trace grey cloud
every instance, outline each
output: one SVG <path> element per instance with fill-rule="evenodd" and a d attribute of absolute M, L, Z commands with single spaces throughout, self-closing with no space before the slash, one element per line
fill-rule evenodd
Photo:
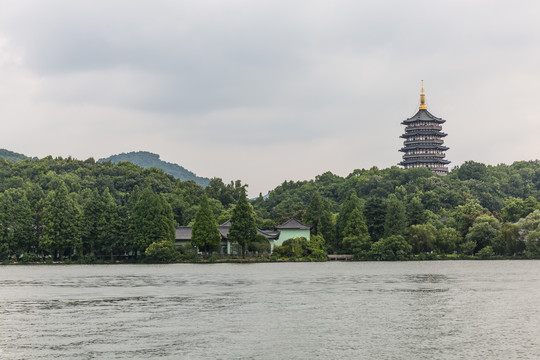
<path fill-rule="evenodd" d="M 27 148 L 12 149 L 38 156 L 53 151 L 66 155 L 91 154 L 99 142 L 101 151 L 157 150 L 168 154 L 168 161 L 175 161 L 174 154 L 184 154 L 176 161 L 190 163 L 199 174 L 229 178 L 247 177 L 254 188 L 268 188 L 268 176 L 257 168 L 260 156 L 271 163 L 270 153 L 286 159 L 288 150 L 301 159 L 317 157 L 317 162 L 299 168 L 287 167 L 283 174 L 277 171 L 274 179 L 297 178 L 331 169 L 345 175 L 356 167 L 390 166 L 399 162 L 402 126 L 398 123 L 416 111 L 420 79 L 425 79 L 428 103 L 435 115 L 447 118 L 449 157 L 454 166 L 465 160 L 490 161 L 538 157 L 533 138 L 538 116 L 540 46 L 540 26 L 537 20 L 540 3 L 528 0 L 511 4 L 505 1 L 286 1 L 78 1 L 33 1 L 3 3 L 0 22 L 0 116 L 11 120 L 12 132 L 0 136 L 4 144 L 26 144 Z M 236 156 L 245 152 L 254 165 L 249 171 L 211 162 L 217 156 Z M 26 130 L 36 127 L 59 140 L 53 145 Z M 115 132 L 114 136 L 102 135 L 103 122 Z M 195 160 L 185 159 L 188 152 Z M 54 134 L 46 131 L 54 125 Z"/>

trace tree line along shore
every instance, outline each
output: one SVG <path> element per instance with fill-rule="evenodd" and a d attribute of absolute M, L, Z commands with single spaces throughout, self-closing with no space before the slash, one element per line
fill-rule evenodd
<path fill-rule="evenodd" d="M 155 168 L 143 169 L 129 162 L 117 163 L 47 157 L 42 159 L 27 159 L 16 162 L 0 158 L 0 259 L 1 263 L 74 262 L 80 263 L 170 261 L 245 261 L 326 260 L 326 254 L 352 254 L 357 260 L 394 260 L 450 258 L 540 258 L 540 162 L 524 161 L 493 166 L 470 161 L 455 168 L 446 176 L 435 175 L 427 168 L 402 169 L 397 167 L 356 170 L 344 177 L 327 172 L 307 181 L 286 181 L 265 195 L 248 201 L 245 186 L 239 180 L 228 183 L 214 177 L 205 189 L 192 181 L 181 181 Z M 256 229 L 269 229 L 293 218 L 311 226 L 311 239 L 297 238 L 288 240 L 270 254 L 264 239 L 257 235 Z M 232 219 L 231 238 L 241 248 L 242 260 L 216 256 L 216 225 Z M 188 225 L 197 233 L 189 244 L 178 249 L 174 247 L 175 227 Z"/>

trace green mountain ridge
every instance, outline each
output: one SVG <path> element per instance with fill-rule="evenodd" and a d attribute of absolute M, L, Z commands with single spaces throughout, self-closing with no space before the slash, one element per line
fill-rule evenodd
<path fill-rule="evenodd" d="M 192 181 L 205 188 L 210 182 L 210 178 L 201 177 L 177 164 L 166 162 L 160 159 L 160 155 L 144 151 L 138 151 L 113 155 L 106 158 L 99 159 L 98 162 L 103 162 L 110 161 L 115 164 L 121 162 L 130 162 L 143 168 L 150 168 L 154 167 L 162 170 L 166 173 L 182 181 Z M 5 149 L 0 149 L 0 159 L 5 159 L 16 163 L 28 159 L 39 159 L 35 157 L 31 157 Z"/>
<path fill-rule="evenodd" d="M 203 187 L 207 187 L 210 182 L 210 178 L 200 177 L 194 173 L 177 164 L 167 162 L 160 159 L 160 155 L 145 151 L 139 151 L 135 152 L 123 153 L 110 156 L 106 158 L 99 159 L 98 162 L 105 162 L 110 161 L 114 163 L 124 162 L 122 161 L 130 162 L 143 168 L 149 168 L 153 167 L 158 168 L 180 180 L 185 181 L 191 180 Z"/>
<path fill-rule="evenodd" d="M 29 158 L 28 156 L 5 149 L 0 149 L 0 159 L 4 159 L 9 160 L 14 162 L 18 162 Z"/>

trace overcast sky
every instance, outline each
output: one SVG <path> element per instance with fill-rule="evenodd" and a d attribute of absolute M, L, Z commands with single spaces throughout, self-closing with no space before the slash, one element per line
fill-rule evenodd
<path fill-rule="evenodd" d="M 429 111 L 447 120 L 444 126 L 451 167 L 473 160 L 490 164 L 539 159 L 540 143 L 540 1 L 379 1 L 302 0 L 138 1 L 8 1 L 0 1 L 0 147 L 32 156 L 72 156 L 79 159 L 104 157 L 123 152 L 143 150 L 160 154 L 163 160 L 179 164 L 201 176 L 248 182 L 251 197 L 268 191 L 286 180 L 305 180 L 329 170 L 344 177 L 357 168 L 388 167 L 400 162 L 403 127 L 400 122 L 416 112 L 419 102 L 420 83 L 423 78 Z"/>

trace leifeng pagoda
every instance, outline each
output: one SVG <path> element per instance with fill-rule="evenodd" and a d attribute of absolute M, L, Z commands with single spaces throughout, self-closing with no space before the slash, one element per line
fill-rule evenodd
<path fill-rule="evenodd" d="M 443 138 L 448 135 L 442 132 L 442 125 L 446 120 L 436 117 L 429 112 L 425 103 L 425 95 L 422 81 L 421 99 L 418 112 L 413 116 L 403 121 L 401 124 L 406 126 L 405 133 L 400 137 L 405 139 L 404 143 L 404 147 L 399 150 L 404 153 L 403 160 L 398 164 L 405 168 L 428 167 L 436 174 L 445 176 L 448 172 L 447 164 L 451 162 L 444 159 L 445 153 L 449 148 L 443 145 Z"/>

